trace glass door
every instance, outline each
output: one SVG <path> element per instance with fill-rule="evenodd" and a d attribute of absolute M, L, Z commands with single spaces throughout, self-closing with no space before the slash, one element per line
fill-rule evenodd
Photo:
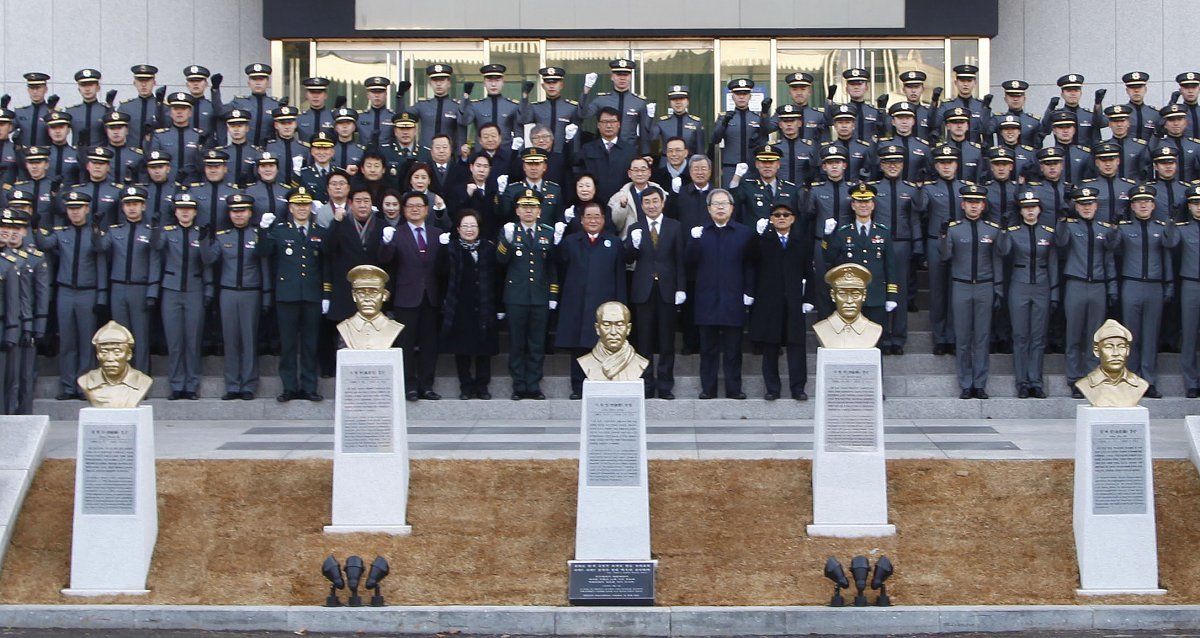
<path fill-rule="evenodd" d="M 314 75 L 331 79 L 328 90 L 330 106 L 340 96 L 346 96 L 348 106 L 358 109 L 366 108 L 367 102 L 365 80 L 372 76 L 384 76 L 395 82 L 398 74 L 400 55 L 397 43 L 381 42 L 318 42 L 316 54 L 316 69 Z M 388 98 L 390 107 L 394 99 L 394 91 L 388 91 Z"/>
<path fill-rule="evenodd" d="M 400 43 L 400 79 L 411 81 L 412 87 L 406 97 L 406 106 L 431 96 L 432 91 L 426 79 L 425 70 L 431 64 L 439 63 L 452 65 L 453 70 L 451 95 L 457 99 L 461 98 L 463 82 L 471 81 L 481 86 L 479 69 L 485 62 L 486 53 L 483 41 L 443 42 L 427 42 L 416 41 Z"/>

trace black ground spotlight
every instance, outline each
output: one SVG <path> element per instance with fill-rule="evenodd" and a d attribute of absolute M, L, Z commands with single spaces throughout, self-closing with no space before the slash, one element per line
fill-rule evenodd
<path fill-rule="evenodd" d="M 868 559 L 862 555 L 853 557 L 850 568 L 855 584 L 857 591 L 853 605 L 856 607 L 862 607 L 869 606 L 865 595 L 865 591 L 867 587 L 867 577 L 870 571 L 870 564 Z M 349 574 L 348 567 L 347 565 L 347 574 Z"/>
<path fill-rule="evenodd" d="M 873 577 L 870 584 L 871 588 L 880 592 L 877 598 L 875 605 L 881 607 L 891 607 L 890 599 L 887 593 L 885 582 L 894 572 L 893 567 L 889 559 L 885 556 L 881 556 L 876 562 Z"/>
<path fill-rule="evenodd" d="M 365 585 L 366 588 L 374 591 L 369 604 L 373 607 L 381 607 L 386 605 L 383 597 L 380 592 L 380 583 L 388 576 L 390 569 L 389 565 L 386 559 L 381 556 L 377 556 L 372 563 L 370 567 Z"/>
<path fill-rule="evenodd" d="M 362 558 L 356 555 L 347 558 L 345 565 L 345 569 L 346 583 L 350 591 L 350 595 L 347 604 L 351 607 L 360 607 L 363 605 L 361 597 L 358 594 L 358 589 L 364 570 L 364 564 Z"/>
<path fill-rule="evenodd" d="M 345 581 L 343 580 L 341 568 L 338 562 L 334 556 L 330 555 L 324 562 L 322 568 L 322 574 L 331 584 L 330 591 L 324 606 L 329 607 L 340 607 L 342 604 L 337 595 L 337 590 L 345 588 Z"/>
<path fill-rule="evenodd" d="M 835 607 L 845 607 L 844 599 L 841 593 L 841 588 L 849 588 L 849 582 L 846 576 L 842 565 L 834 557 L 828 557 L 824 569 L 824 576 L 835 583 L 835 591 L 828 606 Z"/>

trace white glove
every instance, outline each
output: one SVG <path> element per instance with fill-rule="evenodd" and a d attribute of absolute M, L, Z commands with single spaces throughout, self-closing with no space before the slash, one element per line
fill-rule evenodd
<path fill-rule="evenodd" d="M 703 231 L 703 227 L 698 226 L 692 228 L 691 232 L 691 236 L 695 239 L 700 239 Z"/>
<path fill-rule="evenodd" d="M 558 303 L 556 300 L 550 300 L 549 303 L 549 309 L 552 310 L 556 310 Z"/>
<path fill-rule="evenodd" d="M 501 175 L 497 177 L 497 184 L 499 192 L 503 192 L 506 188 L 508 184 L 508 179 L 509 179 L 507 175 Z"/>
<path fill-rule="evenodd" d="M 300 155 L 296 155 L 291 158 L 292 167 L 293 173 L 298 173 L 302 170 L 304 163 L 304 156 Z"/>
<path fill-rule="evenodd" d="M 564 127 L 565 139 L 567 141 L 572 141 L 578 132 L 579 128 L 576 124 L 569 124 Z"/>
<path fill-rule="evenodd" d="M 656 113 L 656 103 L 648 103 L 646 106 L 646 111 L 649 118 L 654 118 Z"/>
<path fill-rule="evenodd" d="M 385 226 L 382 231 L 382 237 L 383 243 L 390 243 L 394 236 L 396 231 L 394 227 L 390 226 Z"/>
<path fill-rule="evenodd" d="M 558 245 L 561 241 L 567 225 L 563 222 L 556 222 L 554 227 L 554 231 L 553 240 L 555 245 Z"/>
<path fill-rule="evenodd" d="M 507 242 L 512 243 L 514 239 L 515 231 L 515 223 L 511 222 L 507 222 L 503 227 L 504 237 Z"/>
<path fill-rule="evenodd" d="M 641 244 L 642 236 L 642 229 L 633 229 L 630 234 L 632 245 L 634 249 L 639 249 Z"/>
<path fill-rule="evenodd" d="M 513 151 L 517 151 L 521 150 L 524 146 L 525 142 L 523 137 L 515 136 L 512 141 L 511 147 Z"/>
<path fill-rule="evenodd" d="M 826 220 L 824 224 L 824 234 L 827 235 L 832 234 L 836 228 L 837 222 L 836 220 L 831 218 Z"/>
<path fill-rule="evenodd" d="M 807 314 L 814 313 L 815 309 L 814 305 L 810 303 L 802 303 L 802 312 Z"/>
<path fill-rule="evenodd" d="M 496 318 L 499 322 L 499 320 L 504 320 L 506 316 L 506 313 L 496 313 Z"/>
<path fill-rule="evenodd" d="M 894 311 L 897 306 L 897 302 L 893 301 L 885 301 L 885 311 L 890 313 Z"/>
<path fill-rule="evenodd" d="M 760 218 L 756 223 L 756 230 L 759 235 L 764 233 L 766 229 L 768 224 L 768 220 L 764 218 Z"/>
<path fill-rule="evenodd" d="M 752 306 L 754 302 L 754 298 L 748 295 L 743 295 L 743 302 L 745 306 Z"/>
<path fill-rule="evenodd" d="M 682 178 L 678 176 L 674 176 L 671 181 L 671 188 L 674 193 L 678 193 L 682 186 Z"/>
<path fill-rule="evenodd" d="M 573 220 L 575 216 L 575 208 L 573 205 L 564 210 L 564 217 L 567 222 L 569 222 Z"/>
<path fill-rule="evenodd" d="M 450 241 L 450 233 L 442 233 L 439 237 L 439 243 L 442 245 L 448 245 Z"/>
<path fill-rule="evenodd" d="M 735 167 L 735 175 L 740 178 L 746 175 L 749 167 L 747 163 L 738 163 Z"/>
<path fill-rule="evenodd" d="M 585 74 L 584 83 L 584 87 L 588 89 L 592 88 L 596 83 L 598 79 L 598 74 L 594 72 Z"/>
<path fill-rule="evenodd" d="M 275 222 L 276 218 L 275 214 L 269 213 L 264 213 L 260 221 L 259 226 L 264 229 L 268 228 Z"/>
<path fill-rule="evenodd" d="M 687 301 L 687 295 L 685 291 L 675 291 L 675 305 L 681 305 Z"/>
<path fill-rule="evenodd" d="M 322 315 L 328 314 L 330 307 L 330 300 L 324 298 L 321 303 L 321 311 Z"/>

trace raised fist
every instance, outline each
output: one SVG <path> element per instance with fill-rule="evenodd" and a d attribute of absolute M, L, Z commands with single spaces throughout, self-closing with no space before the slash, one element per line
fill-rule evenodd
<path fill-rule="evenodd" d="M 264 213 L 260 221 L 259 226 L 264 229 L 268 228 L 275 222 L 276 218 L 275 214 L 269 213 Z"/>
<path fill-rule="evenodd" d="M 584 80 L 584 85 L 585 89 L 589 89 L 593 87 L 596 83 L 598 79 L 598 74 L 593 72 L 594 73 L 586 73 Z"/>
<path fill-rule="evenodd" d="M 764 233 L 768 225 L 768 220 L 764 218 L 761 218 L 756 221 L 756 230 L 759 235 Z"/>
<path fill-rule="evenodd" d="M 450 233 L 446 232 L 439 235 L 439 243 L 442 245 L 448 245 L 450 241 L 451 237 Z"/>
<path fill-rule="evenodd" d="M 472 94 L 475 84 L 474 82 L 468 81 L 463 84 L 463 92 L 465 96 L 469 96 Z"/>
<path fill-rule="evenodd" d="M 695 239 L 700 239 L 702 235 L 703 231 L 703 227 L 699 226 L 692 228 L 691 232 L 691 236 Z"/>
<path fill-rule="evenodd" d="M 630 233 L 631 242 L 634 249 L 639 249 L 642 239 L 642 234 L 643 234 L 641 229 L 633 229 Z"/>
<path fill-rule="evenodd" d="M 390 243 L 393 239 L 396 231 L 395 227 L 389 226 L 385 226 L 382 232 L 382 239 L 384 243 Z"/>
<path fill-rule="evenodd" d="M 578 125 L 573 124 L 569 124 L 564 127 L 565 139 L 567 141 L 573 140 L 577 133 L 579 129 Z"/>
<path fill-rule="evenodd" d="M 210 81 L 210 86 L 214 89 L 220 89 L 223 82 L 223 73 L 216 73 L 211 76 Z"/>
<path fill-rule="evenodd" d="M 510 243 L 513 242 L 515 234 L 515 223 L 511 222 L 507 222 L 503 227 L 503 233 L 506 241 Z"/>

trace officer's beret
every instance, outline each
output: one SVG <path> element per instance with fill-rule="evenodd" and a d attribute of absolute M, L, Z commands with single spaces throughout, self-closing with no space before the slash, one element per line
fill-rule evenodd
<path fill-rule="evenodd" d="M 1018 116 L 1011 114 L 1005 114 L 1003 117 L 999 118 L 998 124 L 998 128 L 1022 128 L 1022 124 Z"/>
<path fill-rule="evenodd" d="M 1036 154 L 1036 158 L 1041 162 L 1048 162 L 1063 161 L 1064 157 L 1064 152 L 1058 147 L 1052 146 L 1039 149 Z"/>
<path fill-rule="evenodd" d="M 961 155 L 961 151 L 956 147 L 952 145 L 942 145 L 933 149 L 933 157 L 934 161 L 956 161 L 960 159 Z"/>
<path fill-rule="evenodd" d="M 1151 200 L 1155 199 L 1157 192 L 1155 187 L 1151 185 L 1143 183 L 1138 185 L 1129 191 L 1129 197 L 1131 201 L 1143 199 L 1147 199 Z M 1095 197 L 1096 189 L 1091 189 L 1093 192 L 1093 200 Z"/>
<path fill-rule="evenodd" d="M 448 78 L 452 75 L 453 69 L 451 65 L 439 63 L 435 63 L 427 66 L 425 72 L 428 79 Z"/>
<path fill-rule="evenodd" d="M 822 162 L 836 160 L 847 161 L 848 153 L 845 147 L 840 144 L 834 143 L 826 146 L 822 147 L 820 153 Z"/>
<path fill-rule="evenodd" d="M 371 91 L 379 91 L 386 90 L 391 83 L 389 78 L 381 76 L 370 76 L 364 82 L 366 90 Z"/>
<path fill-rule="evenodd" d="M 180 192 L 172 196 L 171 200 L 174 207 L 178 208 L 182 207 L 187 208 L 196 208 L 199 204 L 189 192 Z"/>
<path fill-rule="evenodd" d="M 226 204 L 229 209 L 238 209 L 251 208 L 254 203 L 253 197 L 243 193 L 234 193 L 226 198 Z"/>
<path fill-rule="evenodd" d="M 1016 95 L 1024 94 L 1029 86 L 1028 82 L 1017 79 L 1002 82 L 1002 87 L 1005 93 Z"/>
<path fill-rule="evenodd" d="M 72 121 L 72 117 L 69 113 L 61 111 L 52 111 L 42 118 L 49 126 L 64 125 L 70 125 Z"/>
<path fill-rule="evenodd" d="M 393 126 L 400 128 L 415 128 L 417 125 L 417 120 L 409 113 L 405 112 L 394 115 L 392 122 Z"/>
<path fill-rule="evenodd" d="M 262 63 L 253 63 L 246 66 L 244 70 L 245 74 L 246 75 L 251 78 L 262 77 L 268 77 L 272 74 L 272 69 L 270 65 Z"/>
<path fill-rule="evenodd" d="M 163 151 L 156 150 L 147 153 L 145 162 L 147 166 L 160 165 L 168 164 L 173 160 L 170 154 Z"/>
<path fill-rule="evenodd" d="M 144 188 L 136 185 L 131 185 L 122 189 L 120 200 L 123 202 L 130 201 L 145 201 L 148 195 L 148 191 Z"/>
<path fill-rule="evenodd" d="M 250 112 L 246 110 L 236 108 L 231 110 L 226 114 L 225 119 L 228 124 L 247 123 L 250 121 Z"/>
<path fill-rule="evenodd" d="M 777 161 L 783 156 L 779 148 L 770 144 L 766 144 L 755 149 L 755 159 L 761 161 Z"/>
<path fill-rule="evenodd" d="M 128 126 L 130 120 L 130 116 L 120 111 L 112 111 L 104 116 L 103 120 L 106 127 L 123 126 Z"/>
<path fill-rule="evenodd" d="M 1149 81 L 1149 75 L 1148 73 L 1136 71 L 1125 73 L 1122 77 L 1122 82 L 1127 86 L 1143 86 Z"/>
<path fill-rule="evenodd" d="M 1096 188 L 1088 187 L 1079 187 L 1072 190 L 1069 195 L 1070 199 L 1078 203 L 1088 203 L 1096 201 L 1098 197 L 1098 191 Z"/>
<path fill-rule="evenodd" d="M 1023 190 L 1016 193 L 1015 198 L 1017 204 L 1022 207 L 1035 206 L 1040 206 L 1040 200 L 1032 190 Z"/>
<path fill-rule="evenodd" d="M 333 136 L 327 131 L 318 131 L 311 136 L 309 142 L 310 146 L 315 147 L 320 147 L 331 148 L 335 146 L 335 142 Z"/>
<path fill-rule="evenodd" d="M 313 200 L 313 196 L 311 191 L 306 186 L 300 185 L 289 190 L 286 197 L 289 203 L 302 204 L 311 203 Z"/>
<path fill-rule="evenodd" d="M 544 163 L 548 161 L 548 155 L 545 150 L 535 146 L 532 146 L 521 149 L 520 156 L 524 163 Z"/>
<path fill-rule="evenodd" d="M 333 114 L 335 122 L 348 121 L 356 122 L 359 114 L 353 109 L 344 107 L 335 110 Z"/>
<path fill-rule="evenodd" d="M 1156 162 L 1161 161 L 1178 161 L 1178 152 L 1173 146 L 1163 145 L 1154 149 L 1151 153 L 1152 160 Z"/>
<path fill-rule="evenodd" d="M 866 288 L 872 279 L 872 274 L 866 267 L 856 263 L 846 263 L 829 269 L 824 276 L 826 283 L 833 288 Z"/>
<path fill-rule="evenodd" d="M 203 163 L 215 165 L 224 163 L 229 160 L 229 155 L 224 151 L 217 149 L 210 149 L 203 154 Z"/>
<path fill-rule="evenodd" d="M 26 161 L 41 161 L 48 160 L 50 153 L 48 147 L 42 146 L 28 146 L 25 151 L 25 157 Z"/>
<path fill-rule="evenodd" d="M 1120 145 L 1112 142 L 1105 142 L 1091 148 L 1094 159 L 1105 158 L 1120 157 L 1122 153 L 1122 149 Z"/>
<path fill-rule="evenodd" d="M 848 104 L 839 104 L 834 110 L 832 117 L 833 120 L 844 119 L 857 119 L 857 114 Z"/>
<path fill-rule="evenodd" d="M 191 108 L 193 105 L 193 100 L 192 96 L 184 92 L 173 92 L 167 96 L 166 102 L 169 107 L 182 107 Z"/>
<path fill-rule="evenodd" d="M 1068 74 L 1058 78 L 1057 85 L 1061 88 L 1081 88 L 1085 80 L 1083 75 L 1077 74 Z"/>
<path fill-rule="evenodd" d="M 99 70 L 88 68 L 77 71 L 74 75 L 74 80 L 79 84 L 98 82 L 101 78 L 101 74 Z"/>
<path fill-rule="evenodd" d="M 878 149 L 878 157 L 881 162 L 903 160 L 907 159 L 905 148 L 899 145 L 893 144 L 889 144 Z"/>
<path fill-rule="evenodd" d="M 907 101 L 901 101 L 892 105 L 888 110 L 888 114 L 894 117 L 897 116 L 911 116 L 915 117 L 916 113 L 916 109 L 914 105 Z"/>
<path fill-rule="evenodd" d="M 501 77 L 507 72 L 507 67 L 502 64 L 492 63 L 480 67 L 480 73 L 484 78 L 491 77 Z"/>
<path fill-rule="evenodd" d="M 212 73 L 205 67 L 197 65 L 192 65 L 185 68 L 184 71 L 185 79 L 189 80 L 208 79 Z"/>
<path fill-rule="evenodd" d="M 803 115 L 801 108 L 793 104 L 784 104 L 776 109 L 776 114 L 779 119 L 798 119 L 804 116 Z"/>
<path fill-rule="evenodd" d="M 82 191 L 71 191 L 64 197 L 66 206 L 71 207 L 78 207 L 88 205 L 92 199 L 90 195 Z"/>
<path fill-rule="evenodd" d="M 951 109 L 946 112 L 943 118 L 944 122 L 969 121 L 972 113 L 966 108 L 959 106 Z"/>
<path fill-rule="evenodd" d="M 148 64 L 139 64 L 131 67 L 131 71 L 135 79 L 153 79 L 158 72 L 158 68 L 156 66 Z"/>
<path fill-rule="evenodd" d="M 967 199 L 986 200 L 987 196 L 987 191 L 983 188 L 975 184 L 970 184 L 959 188 L 959 194 L 962 199 Z"/>
<path fill-rule="evenodd" d="M 689 89 L 687 85 L 680 85 L 676 84 L 668 87 L 667 95 L 668 99 L 683 98 L 689 97 Z"/>
<path fill-rule="evenodd" d="M 785 82 L 790 86 L 811 86 L 814 80 L 812 74 L 805 72 L 797 72 L 786 75 Z"/>
<path fill-rule="evenodd" d="M 954 67 L 953 68 L 957 78 L 968 79 L 973 79 L 977 77 L 979 70 L 977 66 L 968 64 L 961 64 Z"/>
<path fill-rule="evenodd" d="M 1160 111 L 1160 115 L 1164 118 L 1187 117 L 1187 112 L 1183 105 L 1178 103 L 1174 103 L 1161 108 Z"/>
<path fill-rule="evenodd" d="M 99 146 L 89 148 L 87 155 L 87 160 L 103 163 L 107 163 L 115 157 L 114 153 L 110 148 Z"/>
<path fill-rule="evenodd" d="M 866 81 L 868 76 L 865 69 L 854 67 L 856 68 L 850 68 L 843 71 L 842 76 L 848 82 Z"/>
<path fill-rule="evenodd" d="M 1006 162 L 1011 163 L 1015 161 L 1014 153 L 1006 147 L 998 146 L 988 150 L 987 156 L 990 162 L 994 163 L 999 162 Z"/>
<path fill-rule="evenodd" d="M 1114 104 L 1104 109 L 1104 114 L 1111 120 L 1116 119 L 1121 120 L 1128 119 L 1131 114 L 1131 110 L 1128 106 L 1120 104 Z"/>
<path fill-rule="evenodd" d="M 1184 72 L 1176 76 L 1176 82 L 1181 86 L 1187 86 L 1200 85 L 1200 73 L 1194 72 Z"/>
<path fill-rule="evenodd" d="M 564 68 L 553 66 L 539 68 L 538 72 L 544 81 L 556 81 L 561 80 L 565 77 L 566 73 Z"/>
<path fill-rule="evenodd" d="M 872 186 L 865 182 L 860 181 L 856 186 L 851 189 L 850 194 L 851 199 L 859 201 L 872 201 L 877 194 L 877 190 Z"/>
<path fill-rule="evenodd" d="M 1093 339 L 1093 343 L 1099 343 L 1109 338 L 1119 337 L 1128 342 L 1132 340 L 1132 333 L 1120 323 L 1112 319 L 1107 319 L 1097 330 L 1094 334 Z"/>
<path fill-rule="evenodd" d="M 297 107 L 289 105 L 283 105 L 272 110 L 272 119 L 278 121 L 286 121 L 293 120 L 299 115 L 299 110 Z"/>
<path fill-rule="evenodd" d="M 48 74 L 40 72 L 29 72 L 22 75 L 25 80 L 27 85 L 28 86 L 44 86 L 50 78 Z"/>
<path fill-rule="evenodd" d="M 1052 112 L 1049 119 L 1052 126 L 1067 126 L 1076 125 L 1078 122 L 1078 117 L 1074 112 L 1067 110 L 1059 110 Z"/>
<path fill-rule="evenodd" d="M 620 58 L 609 61 L 609 66 L 612 72 L 625 73 L 631 73 L 636 67 L 636 63 L 628 59 Z"/>
<path fill-rule="evenodd" d="M 732 92 L 751 92 L 755 85 L 752 79 L 745 78 L 733 78 L 727 84 L 727 89 Z"/>
<path fill-rule="evenodd" d="M 326 91 L 330 83 L 329 79 L 321 77 L 311 77 L 303 79 L 302 83 L 304 89 L 308 91 Z"/>
<path fill-rule="evenodd" d="M 911 71 L 907 71 L 900 74 L 900 79 L 904 85 L 915 84 L 923 84 L 927 79 L 927 74 L 918 70 L 913 70 Z"/>

